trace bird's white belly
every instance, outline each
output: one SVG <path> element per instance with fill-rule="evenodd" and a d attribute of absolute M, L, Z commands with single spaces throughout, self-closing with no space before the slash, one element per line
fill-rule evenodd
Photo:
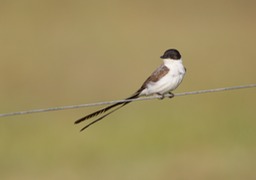
<path fill-rule="evenodd" d="M 182 65 L 182 61 L 167 61 L 166 59 L 165 66 L 169 68 L 169 72 L 163 77 L 157 81 L 155 82 L 152 81 L 148 83 L 144 90 L 140 93 L 140 95 L 144 95 L 161 94 L 165 94 L 170 92 L 177 88 L 179 85 L 181 83 L 186 71 L 185 70 L 184 66 Z"/>
<path fill-rule="evenodd" d="M 143 90 L 141 94 L 144 95 L 150 95 L 158 93 L 160 94 L 164 94 L 169 92 L 177 88 L 181 82 L 183 78 L 184 74 L 179 74 L 175 75 L 173 74 L 169 74 L 167 75 L 158 81 L 156 82 L 150 82 L 147 87 L 147 88 Z"/>

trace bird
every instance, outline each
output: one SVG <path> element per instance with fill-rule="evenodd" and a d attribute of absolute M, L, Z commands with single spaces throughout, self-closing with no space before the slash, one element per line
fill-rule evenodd
<path fill-rule="evenodd" d="M 171 99 L 175 95 L 171 92 L 179 86 L 183 79 L 186 72 L 186 69 L 183 64 L 182 58 L 180 52 L 176 49 L 169 49 L 164 52 L 164 54 L 159 58 L 163 59 L 163 63 L 146 79 L 142 85 L 134 94 L 127 98 L 126 98 L 124 102 L 118 102 L 112 105 L 110 105 L 104 108 L 83 117 L 75 121 L 75 124 L 78 124 L 84 121 L 100 115 L 106 113 L 100 117 L 83 127 L 80 131 L 82 131 L 86 129 L 95 123 L 101 120 L 112 113 L 130 103 L 134 99 L 136 99 L 142 96 L 159 95 L 162 100 L 167 93 Z M 109 111 L 116 107 L 118 107 L 111 111 Z"/>

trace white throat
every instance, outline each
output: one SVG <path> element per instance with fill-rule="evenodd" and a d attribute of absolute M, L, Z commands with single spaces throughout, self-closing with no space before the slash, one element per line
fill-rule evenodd
<path fill-rule="evenodd" d="M 165 65 L 166 66 L 170 69 L 171 69 L 176 66 L 181 66 L 179 65 L 183 66 L 182 63 L 182 59 L 176 60 L 171 59 L 167 58 L 169 59 L 163 59 L 163 61 Z"/>

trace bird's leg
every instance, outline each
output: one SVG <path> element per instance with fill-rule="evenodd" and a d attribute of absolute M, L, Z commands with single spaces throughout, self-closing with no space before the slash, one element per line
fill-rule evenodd
<path fill-rule="evenodd" d="M 167 93 L 170 95 L 169 98 L 173 98 L 174 96 L 175 95 L 171 92 Z"/>
<path fill-rule="evenodd" d="M 156 94 L 162 97 L 159 97 L 160 100 L 163 100 L 165 96 L 163 94 L 157 93 Z"/>

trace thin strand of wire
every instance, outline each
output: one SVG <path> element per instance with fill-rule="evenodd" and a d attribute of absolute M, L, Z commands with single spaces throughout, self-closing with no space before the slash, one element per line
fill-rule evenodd
<path fill-rule="evenodd" d="M 120 102 L 136 101 L 140 101 L 156 99 L 162 97 L 158 95 L 153 95 L 155 96 L 143 97 L 137 99 L 123 100 L 118 100 L 102 102 L 93 103 L 76 105 L 64 106 L 59 107 L 55 107 L 40 109 L 36 109 L 24 111 L 15 112 L 0 114 L 0 117 L 14 116 L 18 115 L 22 115 L 35 113 L 39 113 L 53 111 L 57 111 L 70 109 L 74 109 L 88 107 L 104 105 L 112 104 Z M 213 89 L 201 90 L 188 92 L 178 93 L 175 94 L 175 97 L 180 96 L 195 95 L 200 94 L 217 92 L 226 91 L 235 90 L 239 89 L 252 88 L 256 87 L 256 84 L 250 84 L 246 85 L 237 86 L 220 88 Z M 167 94 L 163 97 L 168 97 L 171 95 Z"/>

